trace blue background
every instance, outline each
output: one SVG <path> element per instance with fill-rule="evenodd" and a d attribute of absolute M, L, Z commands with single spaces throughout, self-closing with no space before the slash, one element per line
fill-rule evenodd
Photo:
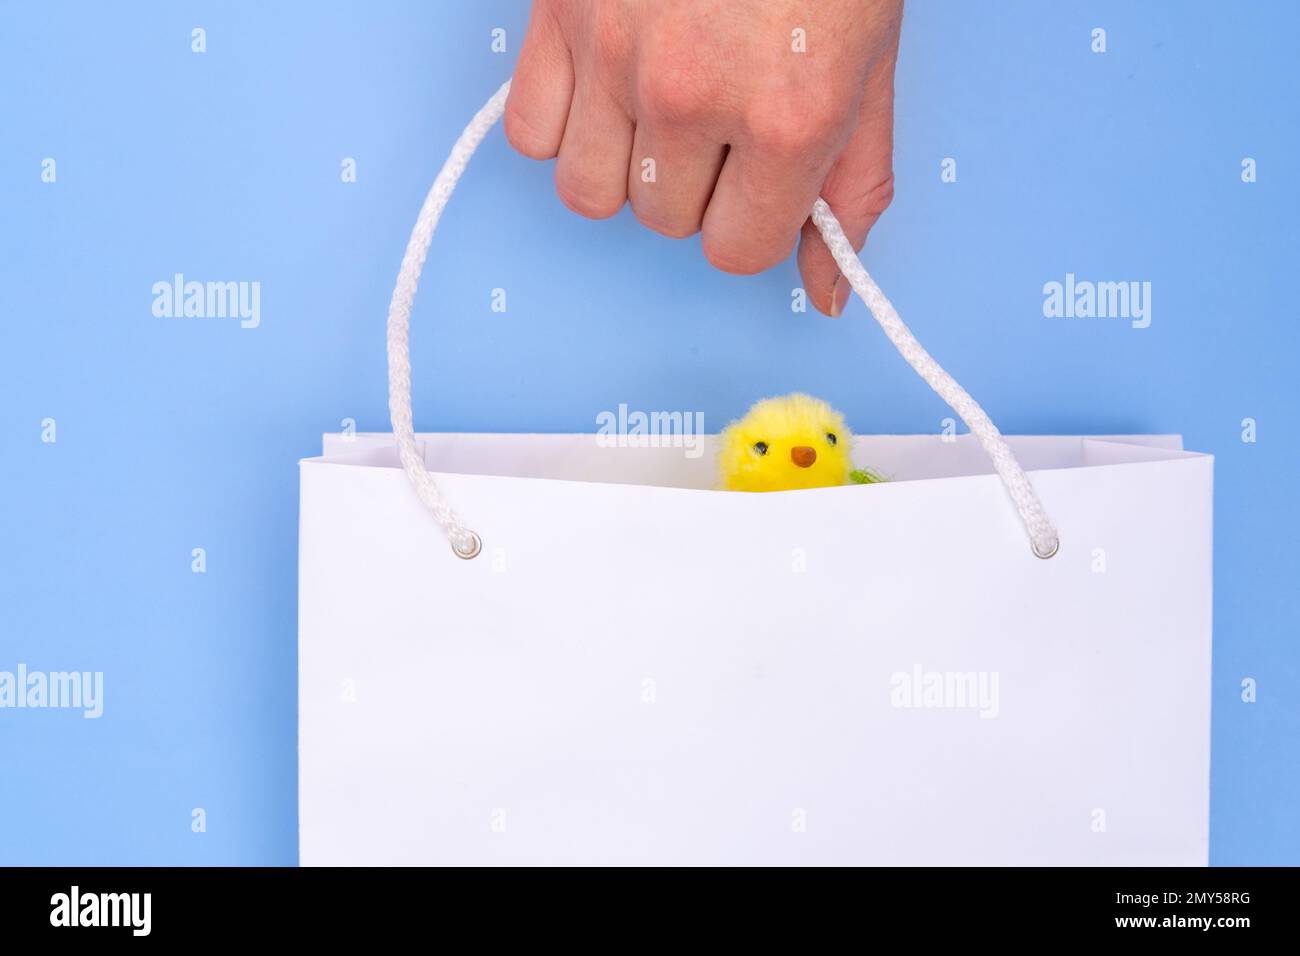
<path fill-rule="evenodd" d="M 0 669 L 103 670 L 106 714 L 95 722 L 74 711 L 0 710 L 0 862 L 50 864 L 283 864 L 296 862 L 296 462 L 351 417 L 361 430 L 387 430 L 383 318 L 400 258 L 420 202 L 457 132 L 510 71 L 527 21 L 524 3 L 136 3 L 125 9 L 43 1 L 0 5 L 0 303 L 5 337 L 0 353 Z M 1300 864 L 1300 668 L 1297 664 L 1296 404 L 1297 8 L 1292 4 L 1150 3 L 980 4 L 918 0 L 908 8 L 897 80 L 897 201 L 872 233 L 865 260 L 917 334 L 1009 433 L 1182 432 L 1189 447 L 1217 455 L 1211 861 L 1217 864 Z M 617 408 L 702 410 L 712 431 L 762 395 L 802 387 L 831 399 L 859 432 L 935 432 L 949 412 L 900 360 L 856 300 L 841 321 L 790 312 L 793 262 L 748 279 L 710 270 L 695 239 L 675 242 L 642 230 L 628 212 L 598 224 L 568 214 L 551 191 L 551 167 L 515 156 L 494 130 L 444 218 L 417 304 L 414 339 L 416 425 L 425 430 L 594 431 L 597 412 Z M 153 317 L 151 285 L 178 272 L 195 279 L 261 281 L 262 325 Z M 1081 278 L 1153 282 L 1152 324 L 1044 318 L 1041 286 L 1070 272 Z M 1241 182 L 1242 157 L 1258 160 L 1258 183 Z M 192 27 L 207 29 L 207 53 L 190 52 Z M 940 182 L 942 158 L 957 159 L 958 182 Z M 191 573 L 193 547 L 207 549 L 208 573 Z M 494 287 L 508 290 L 508 312 L 489 311 Z M 1107 53 L 1090 52 L 1094 26 L 1107 29 Z M 496 26 L 508 31 L 505 56 L 488 47 Z M 1258 680 L 1258 703 L 1240 701 L 1245 677 Z M 40 181 L 43 158 L 57 159 L 57 183 Z M 41 443 L 44 418 L 57 419 L 57 444 Z M 343 158 L 356 158 L 358 182 L 341 182 Z M 1244 417 L 1258 420 L 1258 442 L 1241 441 Z M 194 807 L 207 811 L 207 832 L 190 831 Z"/>

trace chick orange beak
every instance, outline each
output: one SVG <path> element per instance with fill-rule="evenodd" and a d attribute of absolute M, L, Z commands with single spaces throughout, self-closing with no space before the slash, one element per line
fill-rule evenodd
<path fill-rule="evenodd" d="M 814 448 L 806 446 L 796 446 L 791 449 L 791 458 L 795 465 L 802 468 L 810 467 L 816 460 L 816 452 Z"/>

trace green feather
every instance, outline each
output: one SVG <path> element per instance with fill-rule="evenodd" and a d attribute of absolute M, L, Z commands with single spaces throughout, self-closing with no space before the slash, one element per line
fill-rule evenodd
<path fill-rule="evenodd" d="M 865 469 L 855 469 L 850 472 L 850 479 L 852 483 L 865 484 L 880 483 L 887 480 L 875 472 Z"/>

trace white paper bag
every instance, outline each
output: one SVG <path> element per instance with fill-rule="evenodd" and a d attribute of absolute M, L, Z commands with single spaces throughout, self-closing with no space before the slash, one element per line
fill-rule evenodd
<path fill-rule="evenodd" d="M 477 524 L 485 552 L 473 562 L 458 559 L 410 490 L 387 435 L 328 439 L 326 456 L 302 462 L 300 579 L 300 845 L 303 864 L 577 863 L 1196 864 L 1207 863 L 1211 604 L 1211 459 L 1153 439 L 1009 438 L 1060 529 L 1063 551 L 1048 562 L 1030 556 L 1001 486 L 968 436 L 948 445 L 935 436 L 858 438 L 854 458 L 896 478 L 887 484 L 768 494 L 710 492 L 709 454 L 691 461 L 678 449 L 600 449 L 592 436 L 421 435 L 436 480 Z M 637 485 L 648 474 L 683 487 Z"/>
<path fill-rule="evenodd" d="M 407 330 L 417 277 L 438 218 L 469 155 L 504 107 L 504 86 L 465 131 L 429 194 L 406 252 L 389 316 L 391 435 L 327 436 L 324 456 L 301 463 L 299 754 L 301 861 L 305 864 L 1206 864 L 1208 841 L 1212 458 L 1183 451 L 1178 437 L 1002 437 L 981 409 L 916 342 L 856 258 L 823 202 L 812 213 L 842 270 L 900 352 L 972 428 L 972 436 L 858 436 L 853 460 L 893 478 L 889 483 L 763 494 L 715 492 L 711 438 L 697 458 L 679 448 L 601 447 L 593 435 L 419 435 L 412 428 Z"/>

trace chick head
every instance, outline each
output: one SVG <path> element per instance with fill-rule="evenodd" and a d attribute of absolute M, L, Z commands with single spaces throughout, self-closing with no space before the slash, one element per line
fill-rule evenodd
<path fill-rule="evenodd" d="M 764 399 L 756 403 L 743 418 L 730 424 L 720 435 L 719 467 L 721 487 L 727 490 L 744 491 L 773 491 L 847 485 L 852 467 L 850 454 L 852 437 L 841 415 L 825 402 L 804 394 L 794 394 Z"/>

